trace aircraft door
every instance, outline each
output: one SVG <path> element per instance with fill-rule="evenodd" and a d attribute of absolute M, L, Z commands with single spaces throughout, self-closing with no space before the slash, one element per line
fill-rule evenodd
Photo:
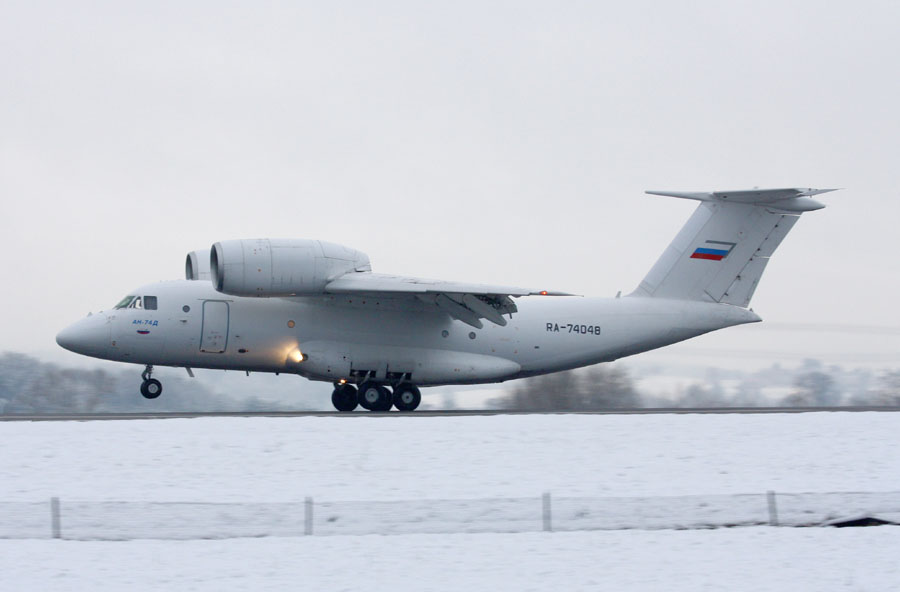
<path fill-rule="evenodd" d="M 226 351 L 229 327 L 229 303 L 222 301 L 213 301 L 209 300 L 203 302 L 203 317 L 202 321 L 200 351 L 207 353 L 222 353 Z"/>

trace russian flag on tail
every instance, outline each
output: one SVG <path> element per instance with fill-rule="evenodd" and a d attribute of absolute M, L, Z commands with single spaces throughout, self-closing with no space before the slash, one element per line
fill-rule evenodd
<path fill-rule="evenodd" d="M 695 249 L 691 257 L 694 259 L 702 259 L 716 261 L 722 261 L 731 251 L 735 247 L 736 243 L 719 241 L 707 240 L 703 245 Z"/>

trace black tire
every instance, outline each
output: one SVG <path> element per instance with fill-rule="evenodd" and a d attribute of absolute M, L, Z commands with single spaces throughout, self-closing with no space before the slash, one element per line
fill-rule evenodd
<path fill-rule="evenodd" d="M 350 412 L 357 408 L 358 402 L 358 394 L 356 388 L 350 384 L 337 385 L 332 394 L 332 402 L 335 408 L 341 412 Z"/>
<path fill-rule="evenodd" d="M 380 411 L 387 412 L 391 411 L 393 404 L 393 399 L 392 392 L 386 387 L 380 384 L 380 388 L 382 392 L 382 398 L 379 403 L 379 406 L 373 411 Z"/>
<path fill-rule="evenodd" d="M 143 382 L 140 388 L 141 395 L 147 399 L 155 399 L 159 397 L 162 391 L 162 386 L 160 381 L 151 378 Z"/>
<path fill-rule="evenodd" d="M 379 384 L 372 382 L 365 382 L 359 387 L 358 396 L 358 402 L 362 407 L 371 411 L 389 411 L 392 405 L 392 397 L 390 391 L 385 387 Z"/>
<path fill-rule="evenodd" d="M 419 405 L 421 401 L 421 392 L 415 385 L 400 385 L 394 389 L 393 398 L 393 405 L 400 411 L 409 412 L 415 410 Z"/>

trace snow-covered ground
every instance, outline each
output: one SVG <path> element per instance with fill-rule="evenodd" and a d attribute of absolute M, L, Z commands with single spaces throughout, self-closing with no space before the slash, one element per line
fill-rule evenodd
<path fill-rule="evenodd" d="M 172 502 L 292 504 L 299 525 L 305 496 L 316 499 L 317 518 L 328 518 L 327 504 L 348 503 L 376 515 L 380 503 L 403 500 L 458 500 L 463 508 L 486 497 L 520 500 L 534 510 L 533 530 L 539 529 L 540 492 L 551 491 L 559 517 L 566 512 L 562 498 L 729 496 L 752 501 L 752 511 L 762 516 L 763 492 L 900 492 L 900 413 L 837 413 L 768 415 L 553 415 L 456 417 L 227 418 L 75 422 L 0 422 L 0 519 L 9 522 L 22 503 L 36 503 L 45 529 L 50 496 L 62 498 L 64 531 L 73 525 L 78 504 Z M 121 542 L 33 540 L 0 540 L 0 572 L 10 589 L 281 589 L 289 586 L 313 589 L 585 589 L 594 588 L 695 590 L 896 589 L 900 579 L 894 560 L 900 548 L 900 529 L 893 527 L 859 529 L 750 527 L 701 531 L 656 530 L 440 534 L 346 535 L 338 527 L 331 536 L 185 541 L 140 540 Z M 647 504 L 636 504 L 631 512 L 646 512 Z M 100 519 L 91 528 L 114 527 Z"/>
<path fill-rule="evenodd" d="M 463 417 L 371 417 L 364 414 L 335 418 L 219 418 L 78 422 L 0 422 L 0 501 L 42 502 L 53 496 L 72 501 L 296 502 L 309 495 L 319 501 L 414 499 L 460 499 L 538 496 L 546 490 L 559 497 L 697 495 L 776 492 L 900 491 L 900 413 L 826 413 L 751 415 L 543 415 Z"/>
<path fill-rule="evenodd" d="M 706 531 L 608 531 L 555 533 L 359 536 L 241 539 L 214 541 L 132 541 L 126 542 L 0 541 L 0 570 L 3 589 L 55 591 L 184 590 L 220 592 L 224 590 L 332 590 L 451 591 L 608 590 L 690 592 L 701 590 L 792 592 L 799 590 L 896 591 L 900 582 L 900 527 L 806 529 L 757 527 Z"/>

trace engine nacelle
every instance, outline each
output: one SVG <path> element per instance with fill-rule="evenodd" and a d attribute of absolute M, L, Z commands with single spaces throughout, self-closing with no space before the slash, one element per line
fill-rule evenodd
<path fill-rule="evenodd" d="M 216 290 L 227 295 L 269 297 L 322 294 L 327 283 L 340 276 L 355 271 L 372 271 L 367 254 L 339 245 L 322 241 L 301 239 L 246 239 L 217 242 L 212 246 L 210 254 L 210 276 Z"/>
<path fill-rule="evenodd" d="M 186 255 L 185 270 L 185 278 L 188 280 L 210 280 L 210 262 L 208 254 L 202 251 L 192 251 Z"/>

